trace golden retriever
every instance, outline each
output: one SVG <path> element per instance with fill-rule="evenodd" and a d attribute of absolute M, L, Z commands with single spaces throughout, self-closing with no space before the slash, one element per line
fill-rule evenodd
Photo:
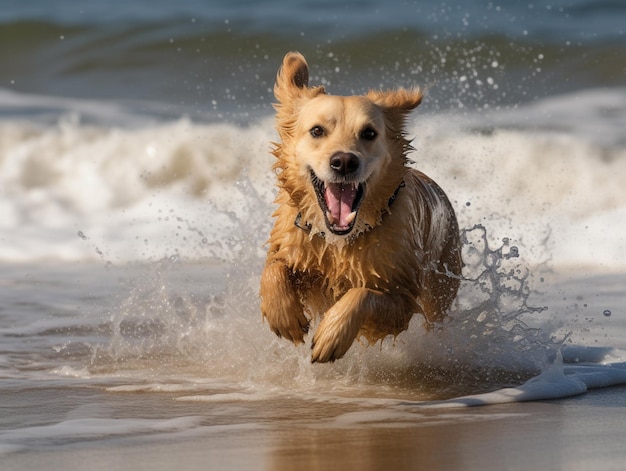
<path fill-rule="evenodd" d="M 308 64 L 300 53 L 290 52 L 285 56 L 274 86 L 277 131 L 280 138 L 274 149 L 277 186 L 275 221 L 268 243 L 268 254 L 260 284 L 261 312 L 273 332 L 297 344 L 303 342 L 311 321 L 318 315 L 321 319 L 312 340 L 312 362 L 329 362 L 343 357 L 355 339 L 363 336 L 371 345 L 391 334 L 395 337 L 407 328 L 414 313 L 422 313 L 428 325 L 443 319 L 458 290 L 462 265 L 458 225 L 452 205 L 438 185 L 422 173 L 408 167 L 407 152 L 412 149 L 404 131 L 407 114 L 421 103 L 423 93 L 418 89 L 369 92 L 362 96 L 331 96 L 321 87 L 308 87 Z"/>

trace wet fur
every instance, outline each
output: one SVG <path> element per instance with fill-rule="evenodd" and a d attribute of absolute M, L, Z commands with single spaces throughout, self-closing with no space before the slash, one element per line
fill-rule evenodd
<path fill-rule="evenodd" d="M 344 97 L 327 95 L 323 87 L 308 87 L 308 65 L 300 53 L 287 53 L 277 76 L 275 88 L 276 127 L 280 138 L 274 150 L 278 188 L 275 224 L 270 235 L 268 253 L 260 288 L 262 314 L 273 332 L 297 344 L 303 342 L 312 318 L 321 317 L 312 341 L 312 362 L 325 362 L 340 359 L 361 335 L 372 344 L 390 335 L 395 337 L 407 328 L 414 313 L 423 314 L 427 324 L 440 321 L 456 296 L 461 268 L 459 231 L 452 206 L 439 186 L 422 173 L 407 167 L 407 153 L 411 148 L 404 131 L 406 117 L 422 100 L 420 89 L 369 92 L 363 96 Z M 312 184 L 311 172 L 329 178 L 328 161 L 335 152 L 351 152 L 359 158 L 358 180 L 363 179 L 366 192 L 352 229 L 347 235 L 338 235 L 330 231 Z M 361 139 L 359 134 L 366 125 L 378 131 L 374 141 Z M 325 132 L 322 139 L 311 138 L 311 127 L 322 124 Z"/>

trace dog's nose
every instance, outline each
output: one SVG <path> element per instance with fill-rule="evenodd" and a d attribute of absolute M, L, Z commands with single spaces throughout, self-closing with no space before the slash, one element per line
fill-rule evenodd
<path fill-rule="evenodd" d="M 359 166 L 359 160 L 357 156 L 351 153 L 339 152 L 331 157 L 330 161 L 330 165 L 331 169 L 340 175 L 343 176 L 349 175 L 357 170 Z"/>

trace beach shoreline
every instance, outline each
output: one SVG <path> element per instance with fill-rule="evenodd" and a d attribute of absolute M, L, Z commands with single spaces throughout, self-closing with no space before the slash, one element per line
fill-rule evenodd
<path fill-rule="evenodd" d="M 0 421 L 0 458 L 4 470 L 57 469 L 171 469 L 174 465 L 188 469 L 292 469 L 296 464 L 307 469 L 345 469 L 350 467 L 412 469 L 417 466 L 432 469 L 620 469 L 626 454 L 621 441 L 621 409 L 625 405 L 624 385 L 592 390 L 578 396 L 547 401 L 486 405 L 482 407 L 458 407 L 416 400 L 420 395 L 371 379 L 345 381 L 341 376 L 298 377 L 273 383 L 274 372 L 251 374 L 268 367 L 246 357 L 249 380 L 203 377 L 202 365 L 163 365 L 161 360 L 96 359 L 85 345 L 116 345 L 111 328 L 102 326 L 138 291 L 152 293 L 154 271 L 164 270 L 158 282 L 182 296 L 224 283 L 223 268 L 177 262 L 166 268 L 158 263 L 114 267 L 85 262 L 76 264 L 42 264 L 3 266 L 4 286 L 21 287 L 9 301 L 16 308 L 39 313 L 32 319 L 73 318 L 80 328 L 40 325 L 8 328 L 6 318 L 1 330 L 5 339 L 15 338 L 12 366 L 3 372 L 3 417 Z M 572 336 L 587 345 L 624 348 L 625 329 L 618 308 L 610 319 L 597 312 L 593 323 L 581 305 L 588 299 L 588 311 L 607 305 L 624 306 L 626 291 L 618 288 L 626 274 L 578 277 L 560 272 L 565 283 L 552 286 L 546 303 L 561 316 L 572 316 Z M 21 353 L 18 345 L 25 340 L 41 340 L 51 337 L 36 355 L 31 348 Z M 307 356 L 306 352 L 280 342 L 276 353 Z M 261 318 L 254 315 L 252 329 L 266 343 Z M 32 305 L 23 306 L 27 291 L 31 293 Z M 601 292 L 605 293 L 596 308 L 592 301 Z M 617 276 L 612 289 L 608 289 L 607 278 Z M 573 303 L 581 304 L 578 316 L 573 312 Z M 206 350 L 213 348 L 208 335 Z M 302 366 L 287 371 L 294 375 Z M 201 355 L 191 361 L 203 362 Z"/>
<path fill-rule="evenodd" d="M 465 409 L 420 410 L 404 405 L 377 407 L 358 404 L 303 403 L 298 400 L 271 400 L 253 406 L 239 403 L 187 403 L 175 414 L 173 399 L 160 393 L 141 393 L 130 401 L 146 401 L 154 407 L 142 420 L 158 422 L 160 429 L 147 427 L 142 433 L 122 433 L 104 438 L 90 437 L 89 433 L 66 444 L 62 431 L 57 435 L 33 440 L 31 445 L 11 451 L 9 445 L 4 444 L 1 459 L 4 471 L 79 469 L 149 469 L 157 471 L 171 468 L 237 470 L 251 469 L 286 470 L 299 466 L 309 470 L 343 469 L 357 467 L 381 469 L 391 466 L 399 470 L 422 468 L 447 470 L 524 469 L 619 470 L 626 456 L 621 437 L 623 423 L 621 411 L 626 404 L 625 387 L 614 387 L 563 400 L 497 405 Z M 112 428 L 130 412 L 119 405 L 130 398 L 120 398 L 118 394 L 99 391 L 83 397 L 85 407 L 100 410 L 100 420 Z M 40 400 L 55 403 L 55 397 L 42 389 Z M 229 408 L 237 411 L 237 418 L 217 417 Z M 185 424 L 181 432 L 174 421 L 189 418 L 195 425 Z M 92 417 L 80 425 L 87 428 L 90 420 L 97 429 L 96 419 Z M 133 410 L 130 414 L 136 423 L 141 414 Z M 74 393 L 64 389 L 64 396 Z"/>

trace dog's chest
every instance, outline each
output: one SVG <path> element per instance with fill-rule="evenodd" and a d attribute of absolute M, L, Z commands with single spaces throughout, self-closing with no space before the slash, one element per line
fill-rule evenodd
<path fill-rule="evenodd" d="M 353 244 L 341 247 L 329 245 L 323 246 L 318 242 L 318 247 L 313 240 L 310 247 L 312 256 L 299 259 L 294 265 L 294 272 L 300 273 L 309 280 L 307 284 L 311 289 L 330 288 L 335 294 L 342 293 L 351 288 L 362 287 L 386 291 L 394 284 L 394 280 L 400 273 L 397 252 L 390 247 L 381 245 L 377 240 L 368 238 L 362 241 L 357 241 Z"/>

